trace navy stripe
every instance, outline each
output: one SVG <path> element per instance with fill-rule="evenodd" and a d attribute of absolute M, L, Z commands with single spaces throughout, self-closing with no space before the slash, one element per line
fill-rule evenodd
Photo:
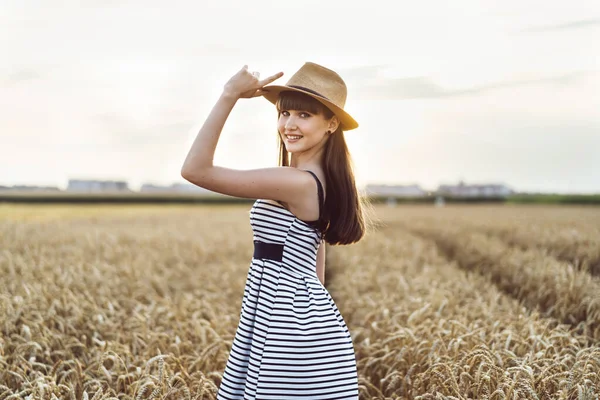
<path fill-rule="evenodd" d="M 272 260 L 277 261 L 281 261 L 283 254 L 284 246 L 280 244 L 268 243 L 258 241 L 254 241 L 254 251 L 253 258 L 263 258 Z"/>

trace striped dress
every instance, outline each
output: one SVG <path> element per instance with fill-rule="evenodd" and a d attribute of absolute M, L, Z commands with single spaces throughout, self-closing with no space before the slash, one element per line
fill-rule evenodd
<path fill-rule="evenodd" d="M 253 231 L 254 251 L 246 281 L 238 325 L 217 395 L 218 400 L 317 399 L 358 399 L 358 384 L 355 354 L 351 336 L 344 320 L 328 291 L 320 282 L 316 273 L 316 259 L 322 236 L 318 228 L 321 217 L 315 221 L 302 221 L 275 200 L 257 199 L 250 211 L 250 223 Z M 323 206 L 323 190 L 320 182 L 314 173 L 308 171 L 316 179 L 321 210 Z"/>

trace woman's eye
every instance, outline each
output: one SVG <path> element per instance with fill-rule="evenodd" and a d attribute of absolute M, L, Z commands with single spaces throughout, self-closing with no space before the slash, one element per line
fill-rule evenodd
<path fill-rule="evenodd" d="M 299 114 L 302 118 L 306 118 L 310 117 L 310 114 L 305 112 L 300 112 L 300 114 Z M 287 117 L 288 115 L 289 117 L 289 112 L 285 110 L 284 110 L 280 112 L 280 114 Z"/>

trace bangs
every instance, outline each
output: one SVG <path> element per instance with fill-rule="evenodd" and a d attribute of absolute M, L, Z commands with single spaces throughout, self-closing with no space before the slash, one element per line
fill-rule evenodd
<path fill-rule="evenodd" d="M 323 104 L 306 94 L 300 92 L 290 91 L 282 91 L 276 103 L 277 112 L 281 112 L 281 110 L 291 110 L 304 111 L 313 114 L 322 114 L 326 108 Z"/>

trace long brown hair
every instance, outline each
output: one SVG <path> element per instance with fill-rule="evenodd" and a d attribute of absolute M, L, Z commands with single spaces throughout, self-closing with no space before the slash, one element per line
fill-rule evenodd
<path fill-rule="evenodd" d="M 323 220 L 320 229 L 326 242 L 332 245 L 344 245 L 358 242 L 365 234 L 368 228 L 365 210 L 371 208 L 368 198 L 359 194 L 356 186 L 351 157 L 340 125 L 336 131 L 329 136 L 325 145 L 322 166 L 325 175 L 327 191 L 325 198 L 325 205 L 322 215 Z M 327 120 L 334 115 L 331 110 L 310 96 L 299 92 L 282 91 L 276 104 L 279 118 L 280 110 L 296 110 L 323 115 Z M 286 148 L 278 133 L 279 154 L 278 159 L 278 166 L 289 166 L 289 153 Z"/>

